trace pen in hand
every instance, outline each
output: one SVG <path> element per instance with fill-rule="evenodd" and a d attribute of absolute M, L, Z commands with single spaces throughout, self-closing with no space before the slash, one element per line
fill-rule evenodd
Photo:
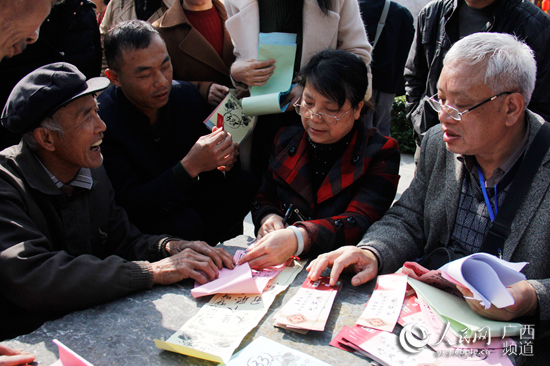
<path fill-rule="evenodd" d="M 282 222 L 283 226 L 286 226 L 287 221 L 292 211 L 293 205 L 294 204 L 290 204 L 285 214 Z"/>

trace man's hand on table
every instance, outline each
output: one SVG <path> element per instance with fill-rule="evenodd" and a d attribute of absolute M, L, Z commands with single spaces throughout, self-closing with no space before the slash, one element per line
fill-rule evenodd
<path fill-rule="evenodd" d="M 206 242 L 198 241 L 172 240 L 166 244 L 166 250 L 171 256 L 157 262 L 151 263 L 154 284 L 168 285 L 182 280 L 187 278 L 191 278 L 202 284 L 209 282 L 217 278 L 219 273 L 219 269 L 226 267 L 232 269 L 236 266 L 232 256 L 224 249 L 209 246 Z"/>
<path fill-rule="evenodd" d="M 512 305 L 504 308 L 498 308 L 492 304 L 487 310 L 478 300 L 474 300 L 472 292 L 464 286 L 457 285 L 458 290 L 462 293 L 470 307 L 478 314 L 484 317 L 495 320 L 504 321 L 508 321 L 523 316 L 530 316 L 535 315 L 538 304 L 536 292 L 533 286 L 528 281 L 521 281 L 512 285 L 507 288 L 516 302 Z"/>
<path fill-rule="evenodd" d="M 23 365 L 34 361 L 35 357 L 34 355 L 24 351 L 20 350 L 16 350 L 6 346 L 0 344 L 0 366 L 8 366 Z"/>
<path fill-rule="evenodd" d="M 218 269 L 225 267 L 231 269 L 235 268 L 235 262 L 233 258 L 224 248 L 212 247 L 203 241 L 170 240 L 166 245 L 166 251 L 172 256 L 186 249 L 191 249 L 198 253 L 209 257 L 214 262 Z"/>
<path fill-rule="evenodd" d="M 354 287 L 365 283 L 376 277 L 378 273 L 378 260 L 374 254 L 370 251 L 361 249 L 354 246 L 344 246 L 334 251 L 320 255 L 319 257 L 310 263 L 306 270 L 309 271 L 308 278 L 312 281 L 316 281 L 327 267 L 331 267 L 330 284 L 332 286 L 336 285 L 340 275 L 344 271 L 348 271 L 356 273 L 350 282 Z"/>

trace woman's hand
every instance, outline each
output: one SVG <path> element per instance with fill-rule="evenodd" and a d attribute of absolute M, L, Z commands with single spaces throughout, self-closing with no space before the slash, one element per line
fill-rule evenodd
<path fill-rule="evenodd" d="M 297 237 L 291 229 L 283 229 L 281 230 L 277 230 L 269 233 L 259 240 L 251 248 L 246 255 L 241 258 L 238 262 L 239 265 L 248 262 L 251 268 L 260 269 L 281 264 L 287 261 L 296 251 L 298 247 Z"/>
<path fill-rule="evenodd" d="M 231 67 L 231 75 L 235 81 L 243 83 L 251 87 L 254 86 L 261 86 L 267 83 L 274 71 L 276 59 L 271 59 L 263 61 L 258 61 L 254 59 L 248 59 L 250 60 L 235 61 Z"/>
<path fill-rule="evenodd" d="M 286 228 L 283 224 L 283 218 L 276 214 L 267 214 L 261 221 L 261 225 L 256 238 L 258 242 L 263 236 L 264 236 L 271 232 Z"/>

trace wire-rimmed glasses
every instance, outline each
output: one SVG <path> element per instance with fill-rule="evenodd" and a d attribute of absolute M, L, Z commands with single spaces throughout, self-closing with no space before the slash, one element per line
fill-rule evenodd
<path fill-rule="evenodd" d="M 437 95 L 436 94 L 426 99 L 430 105 L 436 112 L 440 113 L 444 109 L 450 117 L 455 120 L 460 121 L 463 115 L 479 107 L 484 104 L 494 100 L 498 97 L 507 94 L 511 94 L 514 92 L 502 92 L 497 94 L 466 110 L 461 112 L 455 108 L 451 106 L 447 105 L 443 105 L 436 99 Z"/>

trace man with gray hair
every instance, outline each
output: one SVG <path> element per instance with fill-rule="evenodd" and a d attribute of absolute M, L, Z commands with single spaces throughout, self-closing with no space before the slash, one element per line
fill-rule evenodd
<path fill-rule="evenodd" d="M 21 144 L 0 151 L 0 340 L 29 332 L 47 320 L 124 296 L 134 292 L 151 288 L 154 284 L 167 285 L 192 277 L 201 284 L 214 279 L 223 265 L 233 269 L 233 258 L 223 249 L 210 247 L 205 242 L 183 240 L 162 235 L 146 235 L 141 233 L 130 223 L 124 210 L 114 204 L 114 192 L 102 164 L 101 146 L 105 125 L 99 117 L 94 93 L 104 89 L 110 84 L 108 78 L 93 78 L 89 80 L 73 65 L 66 63 L 55 63 L 38 68 L 25 77 L 15 86 L 2 113 L 1 122 L 7 129 L 23 134 Z"/>
<path fill-rule="evenodd" d="M 535 137 L 540 130 L 548 134 L 548 124 L 539 116 L 526 109 L 535 84 L 536 66 L 532 50 L 513 36 L 499 33 L 477 33 L 464 38 L 455 44 L 447 54 L 438 84 L 438 93 L 430 98 L 429 103 L 438 113 L 441 124 L 430 129 L 423 140 L 417 173 L 408 189 L 381 220 L 371 226 L 357 247 L 343 247 L 333 252 L 322 255 L 308 267 L 310 279 L 316 280 L 326 267 L 332 267 L 331 284 L 335 283 L 342 271 L 347 268 L 357 273 L 352 279 L 352 284 L 357 286 L 373 279 L 377 274 L 394 272 L 407 261 L 413 261 L 443 247 L 452 255 L 467 255 L 481 251 L 489 252 L 511 262 L 529 261 L 523 272 L 529 280 L 519 282 L 507 288 L 515 299 L 514 305 L 501 309 L 492 306 L 486 310 L 475 301 L 467 300 L 474 311 L 489 318 L 504 320 L 527 317 L 529 323 L 543 324 L 537 328 L 537 338 L 543 338 L 549 329 L 545 324 L 550 320 L 550 244 L 550 185 L 548 141 L 542 140 L 543 149 L 534 150 L 541 140 Z M 512 217 L 511 230 L 505 239 L 493 246 L 486 245 L 485 240 L 492 235 L 492 220 L 500 220 L 498 213 L 509 212 L 515 201 L 521 200 L 518 187 L 529 175 L 523 175 L 525 165 L 529 165 L 531 151 L 537 151 L 542 161 L 531 168 L 533 178 L 531 185 L 525 185 L 526 194 Z"/>

